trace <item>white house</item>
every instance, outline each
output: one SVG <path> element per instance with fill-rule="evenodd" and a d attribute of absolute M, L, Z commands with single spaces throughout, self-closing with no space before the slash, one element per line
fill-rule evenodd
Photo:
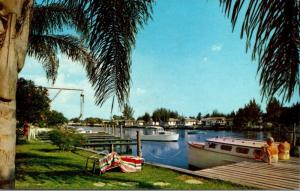
<path fill-rule="evenodd" d="M 208 117 L 206 118 L 202 118 L 201 120 L 205 127 L 206 126 L 213 126 L 217 125 L 224 126 L 226 125 L 226 118 L 224 117 Z"/>
<path fill-rule="evenodd" d="M 138 126 L 144 126 L 145 125 L 145 121 L 143 120 L 137 120 L 136 123 Z"/>
<path fill-rule="evenodd" d="M 159 122 L 156 122 L 151 119 L 147 124 L 147 125 L 152 126 L 158 126 L 159 124 Z"/>
<path fill-rule="evenodd" d="M 125 127 L 132 126 L 134 126 L 134 122 L 136 121 L 133 120 L 125 120 Z"/>
<path fill-rule="evenodd" d="M 176 125 L 179 120 L 174 118 L 169 118 L 168 122 L 166 122 L 166 125 L 171 126 L 176 126 Z"/>
<path fill-rule="evenodd" d="M 196 119 L 186 118 L 184 120 L 184 124 L 182 125 L 187 126 L 192 126 L 197 125 L 197 120 Z"/>

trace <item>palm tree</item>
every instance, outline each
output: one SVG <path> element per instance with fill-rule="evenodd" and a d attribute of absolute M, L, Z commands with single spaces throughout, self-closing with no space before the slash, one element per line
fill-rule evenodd
<path fill-rule="evenodd" d="M 134 116 L 134 112 L 133 107 L 132 107 L 127 103 L 125 103 L 124 106 L 122 113 L 125 120 L 132 120 L 134 119 L 133 114 Z"/>
<path fill-rule="evenodd" d="M 76 7 L 81 10 L 84 10 L 91 22 L 91 30 L 89 36 L 89 47 L 98 61 L 96 65 L 88 71 L 88 77 L 95 89 L 96 104 L 102 105 L 106 101 L 108 97 L 117 97 L 120 107 L 124 105 L 127 102 L 130 86 L 131 50 L 135 43 L 135 37 L 139 27 L 141 27 L 151 16 L 153 0 L 71 0 L 61 0 L 72 7 Z"/>
<path fill-rule="evenodd" d="M 110 96 L 116 96 L 121 106 L 127 100 L 129 92 L 131 54 L 131 50 L 135 42 L 135 37 L 138 27 L 143 25 L 150 16 L 152 0 L 116 0 L 112 1 L 108 0 L 104 1 L 62 0 L 40 5 L 33 4 L 33 0 L 4 0 L 0 3 L 8 14 L 3 15 L 0 13 L 0 109 L 0 188 L 14 188 L 15 130 L 16 123 L 15 116 L 15 97 L 17 73 L 22 69 L 25 57 L 27 44 L 28 46 L 28 54 L 38 59 L 45 68 L 48 79 L 55 81 L 57 73 L 58 63 L 57 53 L 59 51 L 74 60 L 77 60 L 84 64 L 89 78 L 95 89 L 96 103 L 101 105 Z M 65 26 L 74 27 L 79 34 L 81 38 L 61 33 L 55 35 L 55 32 L 63 30 Z"/>
<path fill-rule="evenodd" d="M 257 73 L 260 73 L 260 81 L 262 97 L 266 97 L 268 100 L 277 95 L 282 96 L 283 101 L 289 101 L 298 87 L 298 94 L 300 94 L 299 64 L 300 42 L 300 4 L 299 0 L 249 0 L 247 5 L 240 33 L 241 37 L 246 36 L 246 51 L 251 47 L 251 43 L 253 43 L 252 59 L 258 58 L 259 63 Z M 223 6 L 226 16 L 231 16 L 231 21 L 234 30 L 238 18 L 240 15 L 243 8 L 247 3 L 243 0 L 220 0 L 220 4 Z"/>
<path fill-rule="evenodd" d="M 59 60 L 57 56 L 59 52 L 65 55 L 74 61 L 78 61 L 88 68 L 92 66 L 96 61 L 92 54 L 89 52 L 87 47 L 85 47 L 82 39 L 86 37 L 88 33 L 89 23 L 87 18 L 85 17 L 84 12 L 73 7 L 67 7 L 65 4 L 56 2 L 52 3 L 48 3 L 44 4 L 34 4 L 29 37 L 29 41 L 27 54 L 37 59 L 42 65 L 46 72 L 46 77 L 54 83 L 55 82 L 59 65 Z M 65 27 L 73 28 L 82 38 L 81 40 L 78 36 L 66 34 L 59 34 Z"/>

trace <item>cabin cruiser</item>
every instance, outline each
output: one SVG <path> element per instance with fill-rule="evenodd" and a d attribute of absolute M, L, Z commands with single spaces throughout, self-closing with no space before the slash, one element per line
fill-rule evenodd
<path fill-rule="evenodd" d="M 203 169 L 204 168 L 208 168 L 221 165 L 244 161 L 252 161 L 259 158 L 262 152 L 262 147 L 266 145 L 265 141 L 254 140 L 233 138 L 229 137 L 213 138 L 208 139 L 204 142 L 188 142 L 188 162 L 190 166 L 199 168 Z"/>
<path fill-rule="evenodd" d="M 156 126 L 152 126 L 147 128 L 153 129 L 150 134 L 142 134 L 141 136 L 141 140 L 144 141 L 177 141 L 179 137 L 179 134 L 174 132 L 169 131 L 165 131 L 162 127 Z"/>

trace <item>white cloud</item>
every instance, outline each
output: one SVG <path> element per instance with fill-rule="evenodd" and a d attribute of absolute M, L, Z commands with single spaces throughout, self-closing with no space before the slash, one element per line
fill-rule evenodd
<path fill-rule="evenodd" d="M 208 57 L 204 57 L 202 60 L 203 64 L 204 63 L 208 61 Z"/>
<path fill-rule="evenodd" d="M 146 93 L 146 90 L 141 88 L 137 88 L 136 91 L 136 95 L 139 96 L 140 96 Z"/>
<path fill-rule="evenodd" d="M 211 51 L 216 52 L 218 52 L 222 50 L 222 44 L 218 43 L 217 44 L 213 44 L 211 47 Z"/>
<path fill-rule="evenodd" d="M 65 72 L 63 73 L 67 73 L 71 76 L 72 75 L 79 75 L 83 73 L 85 73 L 85 69 L 84 69 L 83 65 L 78 62 L 73 62 L 72 60 L 61 54 L 59 56 L 60 63 L 60 67 L 59 70 Z"/>

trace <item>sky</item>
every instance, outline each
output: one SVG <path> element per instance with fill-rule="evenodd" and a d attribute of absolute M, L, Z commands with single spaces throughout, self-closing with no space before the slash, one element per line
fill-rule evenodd
<path fill-rule="evenodd" d="M 237 25 L 236 29 L 233 33 L 229 18 L 225 18 L 218 0 L 207 1 L 203 0 L 157 0 L 154 6 L 152 19 L 138 33 L 132 56 L 131 81 L 131 89 L 129 101 L 134 110 L 134 117 L 142 116 L 146 111 L 151 114 L 155 109 L 163 107 L 173 110 L 184 116 L 195 116 L 200 112 L 204 115 L 215 110 L 225 113 L 236 111 L 254 98 L 264 111 L 266 104 L 260 97 L 259 76 L 257 72 L 257 61 L 251 61 L 251 52 L 245 53 L 245 40 L 240 40 L 240 21 Z M 84 117 L 96 117 L 108 119 L 111 117 L 111 98 L 101 107 L 95 105 L 94 92 L 87 79 L 85 69 L 78 63 L 74 63 L 60 53 L 60 66 L 57 79 L 54 87 L 75 88 L 84 88 L 85 101 L 84 106 Z M 80 112 L 80 92 L 70 91 L 62 91 L 51 103 L 51 108 L 61 112 L 68 118 L 78 117 Z M 38 85 L 52 86 L 47 80 L 41 64 L 33 58 L 27 57 L 25 66 L 19 76 L 32 80 Z M 290 102 L 284 105 L 288 106 L 299 101 L 299 95 L 295 95 Z M 115 105 L 112 115 L 121 115 L 121 110 Z M 50 100 L 58 90 L 50 90 Z"/>

